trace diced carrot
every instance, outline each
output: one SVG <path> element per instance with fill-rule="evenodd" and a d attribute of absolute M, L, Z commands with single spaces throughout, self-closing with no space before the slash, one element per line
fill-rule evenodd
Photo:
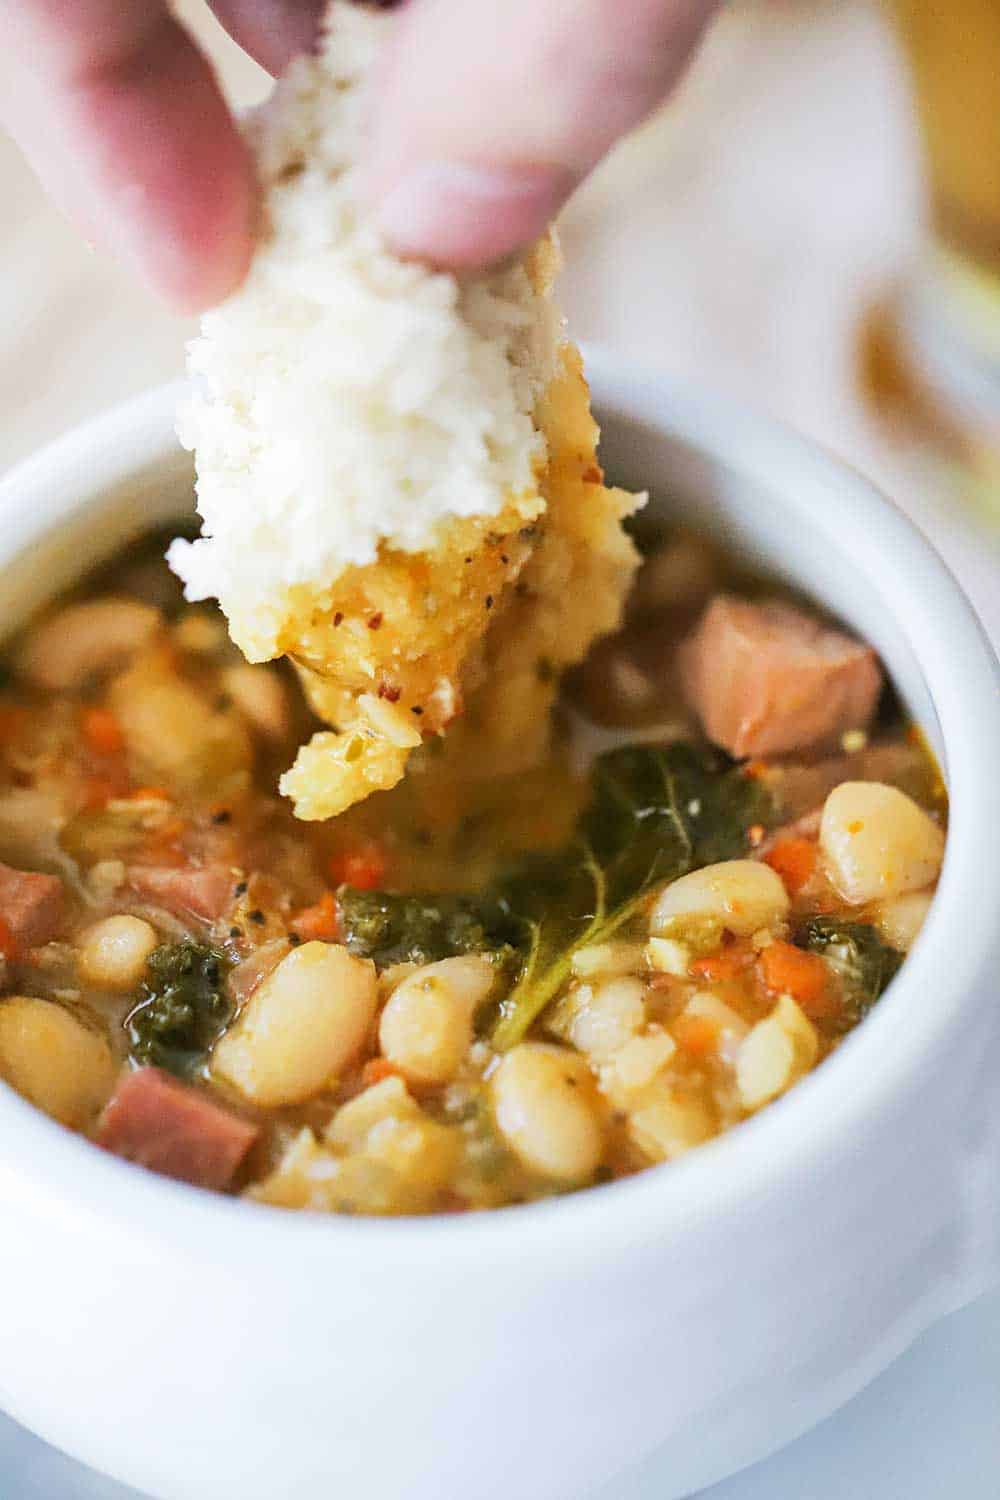
<path fill-rule="evenodd" d="M 789 994 L 811 1017 L 827 1013 L 827 994 L 830 977 L 828 967 L 822 958 L 783 941 L 775 940 L 761 951 L 758 961 L 760 976 L 766 988 L 773 992 Z"/>
<path fill-rule="evenodd" d="M 354 849 L 334 853 L 330 858 L 327 870 L 334 886 L 347 885 L 355 889 L 366 890 L 376 889 L 385 882 L 387 863 L 384 853 L 375 842 L 369 842 Z"/>
<path fill-rule="evenodd" d="M 693 977 L 709 983 L 735 979 L 748 965 L 752 957 L 752 951 L 747 944 L 735 940 L 715 954 L 695 959 L 689 964 L 688 973 Z"/>
<path fill-rule="evenodd" d="M 303 940 L 334 940 L 339 934 L 339 917 L 336 900 L 332 892 L 326 891 L 317 903 L 301 910 L 292 917 L 290 924 L 292 931 Z"/>
<path fill-rule="evenodd" d="M 692 961 L 688 971 L 691 976 L 709 982 L 715 982 L 735 978 L 740 971 L 742 965 L 735 955 L 721 953 Z"/>
<path fill-rule="evenodd" d="M 17 942 L 9 925 L 4 919 L 0 917 L 0 953 L 6 960 L 12 960 L 16 958 L 18 951 Z"/>
<path fill-rule="evenodd" d="M 715 1049 L 720 1035 L 720 1029 L 717 1023 L 708 1017 L 702 1016 L 689 1016 L 682 1013 L 673 1024 L 672 1031 L 674 1038 L 681 1050 L 693 1057 L 702 1057 Z"/>
<path fill-rule="evenodd" d="M 399 1075 L 399 1069 L 385 1057 L 374 1057 L 366 1062 L 362 1070 L 362 1083 L 365 1088 L 381 1082 L 390 1077 Z"/>
<path fill-rule="evenodd" d="M 797 894 L 814 874 L 817 862 L 817 845 L 810 840 L 798 837 L 787 837 L 778 840 L 765 856 L 765 861 L 780 877 L 791 895 Z"/>
<path fill-rule="evenodd" d="M 136 802 L 153 801 L 168 801 L 172 800 L 169 792 L 164 788 L 156 786 L 142 786 L 129 793 L 128 800 Z"/>
<path fill-rule="evenodd" d="M 125 739 L 117 718 L 108 710 L 100 707 L 89 707 L 82 713 L 81 726 L 84 739 L 89 749 L 95 753 L 103 755 L 117 755 L 124 749 Z"/>

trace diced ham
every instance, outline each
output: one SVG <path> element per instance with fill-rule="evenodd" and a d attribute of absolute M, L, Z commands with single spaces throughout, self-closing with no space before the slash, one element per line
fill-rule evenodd
<path fill-rule="evenodd" d="M 18 949 L 26 949 L 45 943 L 54 936 L 62 916 L 64 889 L 61 881 L 53 875 L 22 871 L 0 863 L 0 916 Z"/>
<path fill-rule="evenodd" d="M 750 602 L 727 595 L 716 595 L 679 651 L 679 666 L 684 694 L 700 719 L 708 738 L 737 758 L 798 751 L 830 741 L 848 729 L 865 728 L 875 709 L 884 679 L 873 649 L 781 600 Z"/>
<path fill-rule="evenodd" d="M 111 1152 L 154 1171 L 202 1187 L 221 1190 L 230 1186 L 237 1169 L 259 1134 L 257 1127 L 211 1102 L 204 1094 L 183 1084 L 157 1068 L 148 1067 L 126 1074 L 102 1113 L 95 1140 Z"/>
<path fill-rule="evenodd" d="M 162 906 L 179 916 L 195 915 L 208 920 L 214 920 L 223 914 L 232 902 L 235 878 L 228 867 L 223 865 L 207 865 L 203 867 L 179 866 L 147 866 L 137 865 L 130 868 L 128 876 L 129 884 L 140 895 Z"/>

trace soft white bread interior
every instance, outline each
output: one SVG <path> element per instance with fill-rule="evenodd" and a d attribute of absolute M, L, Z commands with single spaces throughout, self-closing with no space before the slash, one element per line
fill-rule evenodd
<path fill-rule="evenodd" d="M 365 209 L 362 175 L 370 77 L 392 14 L 333 0 L 319 56 L 299 60 L 249 126 L 265 204 L 260 241 L 246 284 L 235 296 L 206 315 L 189 357 L 196 388 L 179 422 L 182 440 L 196 452 L 201 539 L 173 543 L 169 557 L 192 599 L 216 597 L 227 615 L 232 636 L 251 662 L 288 654 L 296 664 L 311 702 L 329 729 L 316 734 L 281 781 L 301 817 L 326 818 L 400 779 L 416 746 L 464 720 L 460 739 L 483 771 L 529 761 L 544 743 L 559 671 L 582 657 L 595 637 L 616 627 L 637 558 L 620 524 L 636 499 L 603 485 L 585 380 L 550 297 L 559 255 L 551 235 L 516 262 L 476 278 L 460 278 L 399 260 L 383 244 Z"/>

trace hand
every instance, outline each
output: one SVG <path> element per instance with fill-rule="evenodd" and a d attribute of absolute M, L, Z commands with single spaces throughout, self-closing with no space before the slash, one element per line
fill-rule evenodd
<path fill-rule="evenodd" d="M 666 98 L 683 71 L 720 0 L 412 0 L 401 13 L 381 83 L 372 160 L 373 189 L 385 233 L 400 253 L 456 268 L 486 265 L 534 239 L 551 221 L 576 186 L 616 142 Z"/>
<path fill-rule="evenodd" d="M 647 115 L 676 82 L 718 0 L 412 0 L 403 8 L 381 77 L 369 176 L 371 199 L 388 239 L 401 253 L 455 268 L 485 265 L 534 238 L 614 141 Z M 252 252 L 255 192 L 249 156 L 208 64 L 162 0 L 0 0 L 7 49 L 0 63 L 0 115 L 50 191 L 92 239 L 104 242 L 181 309 L 193 310 L 216 302 L 240 285 Z M 212 0 L 212 8 L 237 41 L 266 68 L 276 72 L 313 43 L 323 0 Z"/>

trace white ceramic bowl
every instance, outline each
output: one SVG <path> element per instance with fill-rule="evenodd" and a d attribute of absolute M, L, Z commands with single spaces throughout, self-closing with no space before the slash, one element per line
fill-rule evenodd
<path fill-rule="evenodd" d="M 359 1500 L 573 1500 L 662 1444 L 667 1500 L 708 1484 L 787 1441 L 852 1395 L 935 1318 L 982 1290 L 1000 1270 L 1000 844 L 1000 696 L 996 663 L 954 581 L 920 537 L 866 482 L 781 430 L 631 369 L 591 363 L 609 468 L 627 483 L 652 485 L 659 506 L 698 522 L 809 590 L 875 643 L 948 771 L 952 821 L 942 882 L 925 933 L 882 1004 L 818 1072 L 757 1118 L 673 1165 L 557 1201 L 468 1217 L 393 1221 L 296 1216 L 187 1189 L 102 1154 L 0 1088 L 0 1402 L 29 1427 L 81 1459 L 165 1500 L 272 1500 L 345 1493 Z M 147 523 L 190 505 L 190 471 L 171 434 L 175 391 L 159 391 L 67 437 L 0 485 L 0 632 Z"/>

